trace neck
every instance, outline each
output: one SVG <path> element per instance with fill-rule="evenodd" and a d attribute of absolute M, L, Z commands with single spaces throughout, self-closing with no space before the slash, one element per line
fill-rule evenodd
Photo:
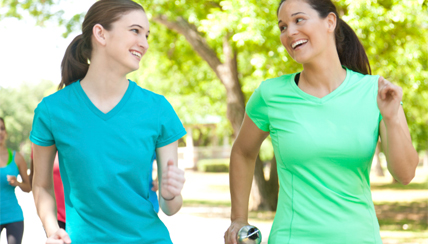
<path fill-rule="evenodd" d="M 301 83 L 301 85 L 314 89 L 318 89 L 323 90 L 329 93 L 336 89 L 344 80 L 346 76 L 346 70 L 342 67 L 336 50 L 335 49 L 329 51 L 327 50 L 312 62 L 307 63 L 303 65 L 303 70 L 301 76 L 302 83 L 299 80 L 299 87 Z"/>
<path fill-rule="evenodd" d="M 112 97 L 121 96 L 124 94 L 129 84 L 128 80 L 126 78 L 126 72 L 120 72 L 114 65 L 110 65 L 100 60 L 93 60 L 91 64 L 85 77 L 81 81 L 81 85 L 85 92 L 90 96 L 96 97 L 100 99 L 108 99 Z"/>

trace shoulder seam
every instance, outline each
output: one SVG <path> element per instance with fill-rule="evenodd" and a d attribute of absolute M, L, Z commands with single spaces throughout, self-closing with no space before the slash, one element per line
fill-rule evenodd
<path fill-rule="evenodd" d="M 49 109 L 46 102 L 44 103 L 46 104 L 44 104 L 46 108 L 47 113 L 49 118 L 49 125 L 52 135 L 54 143 L 55 141 L 53 130 L 51 117 Z"/>
<path fill-rule="evenodd" d="M 267 112 L 267 117 L 269 124 L 269 132 L 270 130 L 270 120 L 269 111 L 269 107 L 264 97 L 264 92 L 263 90 L 265 89 L 261 89 L 262 85 L 265 81 L 264 81 L 259 85 L 261 86 L 259 86 L 261 90 L 260 89 L 261 97 L 266 106 Z"/>

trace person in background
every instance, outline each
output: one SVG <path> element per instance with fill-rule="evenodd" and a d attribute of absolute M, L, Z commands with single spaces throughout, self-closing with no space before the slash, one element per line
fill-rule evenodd
<path fill-rule="evenodd" d="M 153 180 L 153 174 L 150 174 L 150 178 L 149 180 L 151 187 L 149 193 L 149 199 L 153 206 L 153 208 L 157 214 L 159 211 L 159 204 L 158 197 L 156 193 L 158 190 L 158 183 L 157 176 L 155 180 Z M 156 163 L 156 152 L 153 156 L 152 164 L 151 165 L 151 172 L 153 172 L 153 164 Z"/>
<path fill-rule="evenodd" d="M 22 240 L 24 228 L 24 219 L 22 210 L 17 200 L 15 193 L 15 189 L 17 186 L 21 188 L 21 190 L 27 193 L 31 191 L 31 186 L 27 171 L 27 165 L 22 155 L 17 152 L 7 148 L 6 144 L 7 134 L 4 118 L 0 117 L 0 234 L 5 228 L 7 237 L 8 244 L 20 244 Z M 18 174 L 22 179 L 22 183 L 17 180 Z"/>

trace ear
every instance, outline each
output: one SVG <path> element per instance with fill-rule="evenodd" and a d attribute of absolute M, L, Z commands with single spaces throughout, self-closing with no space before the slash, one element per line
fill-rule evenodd
<path fill-rule="evenodd" d="M 334 32 L 337 24 L 337 18 L 336 14 L 335 14 L 332 12 L 330 12 L 326 18 L 327 29 L 330 33 Z"/>
<path fill-rule="evenodd" d="M 103 46 L 107 45 L 106 44 L 106 36 L 107 32 L 102 25 L 98 24 L 95 24 L 93 28 L 93 36 L 96 42 Z"/>

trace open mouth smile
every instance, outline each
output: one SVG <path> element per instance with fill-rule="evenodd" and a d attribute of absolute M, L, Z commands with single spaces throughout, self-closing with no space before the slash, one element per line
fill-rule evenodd
<path fill-rule="evenodd" d="M 139 59 L 141 59 L 142 55 L 143 54 L 137 51 L 131 50 L 130 53 Z"/>
<path fill-rule="evenodd" d="M 296 41 L 291 44 L 291 46 L 294 50 L 295 49 L 301 46 L 302 46 L 308 42 L 308 40 L 298 40 Z"/>

